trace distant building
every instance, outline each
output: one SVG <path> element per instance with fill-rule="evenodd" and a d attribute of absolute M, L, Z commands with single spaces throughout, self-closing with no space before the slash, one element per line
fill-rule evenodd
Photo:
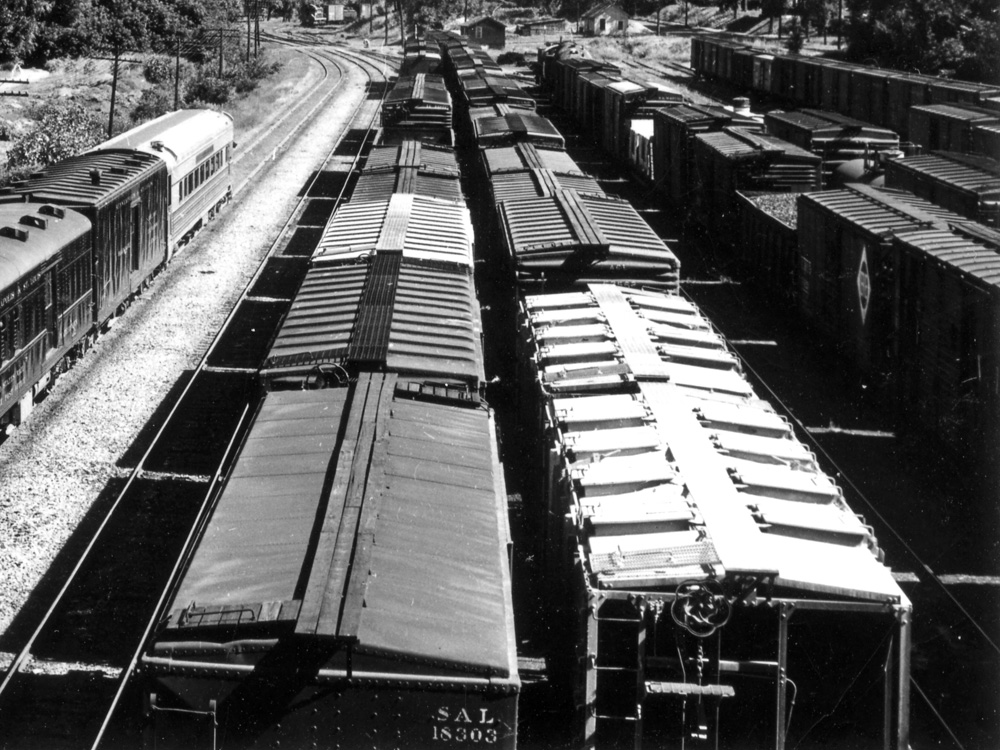
<path fill-rule="evenodd" d="M 631 17 L 620 7 L 616 3 L 612 2 L 598 5 L 581 15 L 582 33 L 590 35 L 607 35 L 617 33 L 624 33 Z"/>
<path fill-rule="evenodd" d="M 567 31 L 567 23 L 564 19 L 556 18 L 542 18 L 525 22 L 517 28 L 518 35 L 531 36 L 553 34 L 559 34 Z"/>
<path fill-rule="evenodd" d="M 486 46 L 500 48 L 505 47 L 506 26 L 502 22 L 490 17 L 479 17 L 461 25 L 461 34 L 474 43 Z"/>

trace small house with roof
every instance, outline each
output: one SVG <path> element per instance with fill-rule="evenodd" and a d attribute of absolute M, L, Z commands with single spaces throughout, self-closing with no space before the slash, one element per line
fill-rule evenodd
<path fill-rule="evenodd" d="M 624 33 L 627 29 L 630 17 L 616 2 L 599 4 L 582 14 L 581 18 L 582 26 L 582 33 L 595 36 L 600 35 L 609 35 L 617 33 Z"/>
<path fill-rule="evenodd" d="M 490 47 L 499 48 L 505 47 L 506 26 L 495 18 L 484 16 L 470 20 L 461 26 L 461 35 L 467 38 L 470 42 Z"/>

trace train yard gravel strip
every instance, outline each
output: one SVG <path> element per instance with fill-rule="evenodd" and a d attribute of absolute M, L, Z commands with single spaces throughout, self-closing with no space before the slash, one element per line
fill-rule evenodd
<path fill-rule="evenodd" d="M 0 634 L 5 632 L 108 482 L 122 473 L 116 464 L 179 378 L 196 365 L 295 205 L 301 187 L 332 148 L 354 103 L 366 95 L 362 74 L 352 67 L 344 90 L 303 133 L 295 146 L 266 172 L 177 258 L 71 371 L 57 382 L 52 393 L 0 449 L 0 576 L 4 583 L 0 597 Z M 0 664 L 9 663 L 11 656 L 0 653 Z"/>

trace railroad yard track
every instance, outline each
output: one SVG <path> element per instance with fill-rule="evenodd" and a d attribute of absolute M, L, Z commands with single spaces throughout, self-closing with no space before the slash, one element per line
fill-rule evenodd
<path fill-rule="evenodd" d="M 322 77 L 282 118 L 241 149 L 233 170 L 237 197 L 247 194 L 268 164 L 300 142 L 304 132 L 318 117 L 330 127 L 341 119 L 328 116 L 331 100 L 353 85 L 353 68 L 367 81 L 354 109 L 340 125 L 342 133 L 311 174 L 298 200 L 220 328 L 193 369 L 184 372 L 123 457 L 105 471 L 110 477 L 60 562 L 70 573 L 50 572 L 29 605 L 18 614 L 3 640 L 3 651 L 14 652 L 0 687 L 0 732 L 5 747 L 76 748 L 137 742 L 129 721 L 111 721 L 127 690 L 143 641 L 152 628 L 183 550 L 191 541 L 239 442 L 258 393 L 254 373 L 261 363 L 268 341 L 307 268 L 309 240 L 318 234 L 343 193 L 348 176 L 369 142 L 389 68 L 385 61 L 352 50 L 312 49 L 300 40 L 271 39 L 275 42 L 296 45 L 317 62 Z M 109 422 L 94 428 L 96 433 L 122 427 Z M 198 247 L 181 258 L 188 263 L 197 261 Z M 31 451 L 21 450 L 17 456 L 31 463 Z M 21 471 L 16 464 L 7 463 L 5 473 Z M 33 431 L 42 432 L 43 423 L 31 424 Z"/>

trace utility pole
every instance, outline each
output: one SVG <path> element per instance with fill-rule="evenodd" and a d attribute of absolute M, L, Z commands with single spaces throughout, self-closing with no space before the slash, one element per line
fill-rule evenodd
<path fill-rule="evenodd" d="M 174 95 L 174 110 L 179 109 L 179 90 L 180 68 L 180 41 L 179 36 L 175 30 L 175 72 Z"/>
<path fill-rule="evenodd" d="M 108 127 L 107 132 L 108 138 L 112 137 L 115 114 L 117 86 L 120 67 L 120 63 L 133 64 L 141 64 L 141 60 L 130 59 L 121 57 L 122 50 L 115 46 L 112 56 L 95 56 L 91 59 L 104 60 L 108 60 L 112 62 L 112 85 Z"/>

